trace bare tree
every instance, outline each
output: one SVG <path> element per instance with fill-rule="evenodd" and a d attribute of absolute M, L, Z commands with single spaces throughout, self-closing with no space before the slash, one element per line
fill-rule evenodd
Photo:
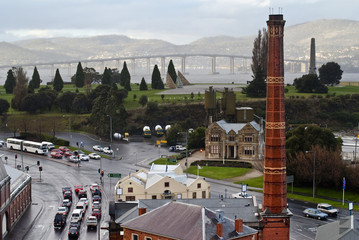
<path fill-rule="evenodd" d="M 21 105 L 22 101 L 24 98 L 28 93 L 28 76 L 27 78 L 26 73 L 21 67 L 17 70 L 16 74 L 17 82 L 13 92 L 14 93 L 14 97 L 12 100 L 12 107 L 15 109 L 21 110 Z"/>

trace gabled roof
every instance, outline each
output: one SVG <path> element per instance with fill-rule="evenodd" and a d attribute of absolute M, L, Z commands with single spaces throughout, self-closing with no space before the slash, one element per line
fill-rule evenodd
<path fill-rule="evenodd" d="M 173 201 L 167 203 L 162 206 L 135 218 L 122 224 L 122 227 L 171 238 L 187 240 L 200 239 L 219 239 L 216 233 L 216 226 L 218 222 L 217 216 L 215 212 L 197 205 Z M 228 239 L 257 233 L 257 231 L 247 226 L 243 225 L 243 233 L 236 233 L 234 226 L 234 221 L 224 217 L 222 222 L 223 226 L 223 238 Z"/>
<path fill-rule="evenodd" d="M 260 130 L 260 126 L 257 122 L 253 121 L 252 121 L 248 123 L 228 123 L 224 120 L 221 120 L 216 122 L 220 128 L 221 127 L 224 131 L 225 129 L 226 134 L 227 134 L 232 130 L 236 132 L 237 133 L 241 130 L 248 124 L 249 124 L 255 129 L 258 131 Z"/>
<path fill-rule="evenodd" d="M 179 166 L 180 168 L 180 164 L 174 165 L 166 165 L 152 164 L 150 169 L 149 172 L 150 173 L 163 173 L 174 172 Z"/>

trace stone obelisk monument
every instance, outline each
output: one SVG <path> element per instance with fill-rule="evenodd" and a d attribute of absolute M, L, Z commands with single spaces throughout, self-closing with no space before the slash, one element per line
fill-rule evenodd
<path fill-rule="evenodd" d="M 316 74 L 316 60 L 315 53 L 316 55 L 315 48 L 315 38 L 311 38 L 310 55 L 310 59 L 309 74 Z"/>

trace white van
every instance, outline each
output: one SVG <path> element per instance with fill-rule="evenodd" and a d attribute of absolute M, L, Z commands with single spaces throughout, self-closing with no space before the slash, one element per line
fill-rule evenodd
<path fill-rule="evenodd" d="M 85 214 L 86 210 L 86 206 L 85 202 L 81 202 L 83 201 L 79 202 L 76 204 L 75 210 L 76 209 L 80 209 L 82 211 L 83 215 Z"/>
<path fill-rule="evenodd" d="M 71 222 L 80 222 L 82 221 L 83 213 L 81 209 L 74 209 L 71 216 Z"/>
<path fill-rule="evenodd" d="M 50 153 L 52 149 L 55 149 L 55 145 L 53 143 L 44 141 L 43 140 L 42 144 L 46 144 L 49 151 Z"/>

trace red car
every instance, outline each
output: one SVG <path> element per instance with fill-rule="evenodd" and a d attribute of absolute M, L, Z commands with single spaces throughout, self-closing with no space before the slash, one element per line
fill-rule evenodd
<path fill-rule="evenodd" d="M 73 152 L 71 151 L 66 151 L 65 153 L 64 151 L 64 156 L 67 157 L 69 157 L 73 155 Z"/>
<path fill-rule="evenodd" d="M 53 152 L 57 152 L 61 154 L 63 154 L 62 150 L 60 149 L 54 149 L 50 151 Z"/>
<path fill-rule="evenodd" d="M 63 152 L 70 151 L 70 149 L 69 149 L 65 146 L 60 146 L 59 149 Z"/>
<path fill-rule="evenodd" d="M 76 185 L 75 188 L 75 192 L 78 194 L 80 190 L 83 190 L 83 185 Z"/>
<path fill-rule="evenodd" d="M 52 158 L 62 159 L 60 158 L 62 158 L 62 154 L 58 152 L 54 151 L 53 150 L 50 154 Z"/>
<path fill-rule="evenodd" d="M 101 219 L 101 210 L 97 208 L 96 208 L 92 210 L 92 216 L 96 216 L 96 217 L 98 220 Z"/>

